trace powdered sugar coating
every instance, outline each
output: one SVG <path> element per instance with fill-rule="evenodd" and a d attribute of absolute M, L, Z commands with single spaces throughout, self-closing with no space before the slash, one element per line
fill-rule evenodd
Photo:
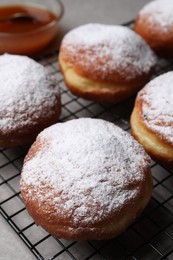
<path fill-rule="evenodd" d="M 151 81 L 139 92 L 138 97 L 138 98 L 142 100 L 142 115 L 144 119 L 144 123 L 158 135 L 162 138 L 173 144 L 173 72 L 168 72 L 156 78 Z"/>
<path fill-rule="evenodd" d="M 47 211 L 50 206 L 54 207 L 59 218 L 72 218 L 72 222 L 81 226 L 87 223 L 97 223 L 113 213 L 118 212 L 127 203 L 132 202 L 139 196 L 145 177 L 146 169 L 149 169 L 150 160 L 142 148 L 129 134 L 113 124 L 102 120 L 96 119 L 83 118 L 72 120 L 65 123 L 59 123 L 48 128 L 40 133 L 35 144 L 38 142 L 41 146 L 33 156 L 26 158 L 22 172 L 21 189 L 25 191 L 25 201 L 33 201 L 34 193 L 40 203 Z"/>
<path fill-rule="evenodd" d="M 0 132 L 6 131 L 4 132 L 12 131 L 16 129 L 20 130 L 20 128 L 27 127 L 32 124 L 32 125 L 37 124 L 39 118 L 49 118 L 55 112 L 52 110 L 59 101 L 59 89 L 55 80 L 49 76 L 46 70 L 43 66 L 31 59 L 27 57 L 23 56 L 5 54 L 0 56 L 0 123 Z"/>
<path fill-rule="evenodd" d="M 154 27 L 154 26 L 159 25 L 161 28 L 162 26 L 162 31 L 163 33 L 168 31 L 173 25 L 173 1 L 171 0 L 155 0 L 145 5 L 141 11 L 140 10 L 139 15 L 146 15 L 147 17 L 148 22 Z"/>
<path fill-rule="evenodd" d="M 155 66 L 156 60 L 155 56 L 147 44 L 143 41 L 141 37 L 134 32 L 128 28 L 121 26 L 97 24 L 87 24 L 79 27 L 75 29 L 66 34 L 62 42 L 61 49 L 62 53 L 64 48 L 68 52 L 67 59 L 71 63 L 77 65 L 82 66 L 83 73 L 90 73 L 92 67 L 93 79 L 108 80 L 113 80 L 115 76 L 115 73 L 118 74 L 127 80 L 133 79 L 138 75 L 142 75 L 143 73 L 147 73 Z"/>

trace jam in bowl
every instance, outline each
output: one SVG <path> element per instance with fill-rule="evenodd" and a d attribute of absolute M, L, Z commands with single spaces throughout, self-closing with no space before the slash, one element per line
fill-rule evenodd
<path fill-rule="evenodd" d="M 14 1 L 9 1 L 7 0 L 0 4 L 0 53 L 7 53 L 29 55 L 34 55 L 41 52 L 44 48 L 56 38 L 60 29 L 60 21 L 63 15 L 64 10 L 63 5 L 59 0 L 51 0 L 47 1 L 33 0 L 24 1 L 20 0 Z"/>

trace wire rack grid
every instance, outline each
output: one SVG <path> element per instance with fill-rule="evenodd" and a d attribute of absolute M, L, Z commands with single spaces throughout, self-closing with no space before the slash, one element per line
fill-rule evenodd
<path fill-rule="evenodd" d="M 116 238 L 106 241 L 88 241 L 80 242 L 54 238 L 40 227 L 37 227 L 27 212 L 22 201 L 19 185 L 20 179 L 20 174 L 24 157 L 27 153 L 28 147 L 18 147 L 11 149 L 0 149 L 0 213 L 32 252 L 36 259 L 45 260 L 51 259 L 68 260 L 72 259 L 75 260 L 112 260 L 120 260 L 124 259 L 131 260 L 156 260 L 160 259 L 173 260 L 173 174 L 161 165 L 153 161 L 151 165 L 154 185 L 152 197 L 147 207 L 138 219 L 122 234 Z M 48 72 L 56 77 L 60 85 L 63 108 L 60 121 L 65 121 L 76 118 L 85 117 L 91 117 L 104 119 L 113 122 L 126 131 L 130 131 L 129 123 L 129 119 L 134 103 L 134 97 L 126 101 L 116 105 L 98 103 L 73 96 L 67 89 L 65 85 L 61 74 L 58 68 L 58 63 L 57 59 L 58 53 L 55 52 L 47 56 L 40 58 L 39 62 L 47 68 Z M 173 63 L 160 58 L 156 71 L 155 76 L 171 70 L 173 70 Z"/>

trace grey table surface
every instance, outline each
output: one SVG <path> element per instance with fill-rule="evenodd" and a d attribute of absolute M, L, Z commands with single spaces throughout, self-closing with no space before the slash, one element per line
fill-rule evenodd
<path fill-rule="evenodd" d="M 65 14 L 62 20 L 62 28 L 64 29 L 64 33 L 73 28 L 85 23 L 94 22 L 109 24 L 120 24 L 129 20 L 133 19 L 144 4 L 150 2 L 146 0 L 87 0 L 63 0 L 65 8 Z M 21 260 L 31 260 L 35 258 L 26 246 L 15 233 L 12 229 L 6 222 L 0 214 L 0 229 L 1 233 L 0 238 L 0 260 L 14 260 L 12 259 Z"/>

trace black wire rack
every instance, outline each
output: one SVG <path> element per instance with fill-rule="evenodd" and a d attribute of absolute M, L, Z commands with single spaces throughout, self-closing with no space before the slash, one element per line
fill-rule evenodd
<path fill-rule="evenodd" d="M 63 239 L 58 239 L 53 237 L 40 227 L 37 227 L 27 212 L 22 201 L 19 185 L 20 179 L 20 174 L 24 157 L 27 153 L 28 147 L 18 147 L 11 149 L 0 149 L 0 213 L 23 241 L 37 259 L 46 260 L 50 259 L 75 260 L 112 260 L 120 260 L 124 259 L 133 260 L 155 260 L 162 259 L 173 260 L 173 173 L 162 166 L 153 161 L 151 165 L 154 185 L 152 197 L 147 207 L 141 215 L 126 231 L 116 238 L 111 240 L 78 242 L 74 241 L 67 241 Z M 39 62 L 47 68 L 48 72 L 56 77 L 60 85 L 63 108 L 60 121 L 65 121 L 76 118 L 87 117 L 101 118 L 113 122 L 126 131 L 130 131 L 129 119 L 134 103 L 134 97 L 126 101 L 116 105 L 111 104 L 98 103 L 73 96 L 67 89 L 65 85 L 61 74 L 58 68 L 58 53 L 56 52 L 40 58 Z M 156 71 L 155 76 L 173 70 L 173 62 L 168 61 L 160 58 L 158 64 Z M 127 26 L 131 26 L 130 22 Z"/>

